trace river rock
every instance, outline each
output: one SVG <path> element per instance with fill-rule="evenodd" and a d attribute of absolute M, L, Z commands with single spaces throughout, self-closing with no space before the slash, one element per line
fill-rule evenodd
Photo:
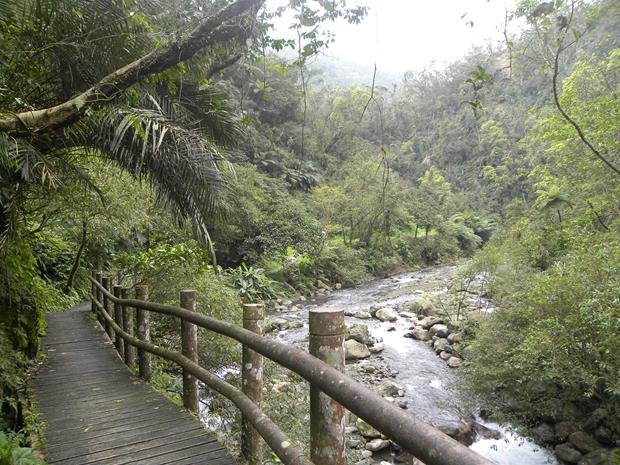
<path fill-rule="evenodd" d="M 427 316 L 434 314 L 435 312 L 434 304 L 428 299 L 422 298 L 423 299 L 416 300 L 410 303 L 409 308 L 412 312 L 420 314 Z"/>
<path fill-rule="evenodd" d="M 535 439 L 539 442 L 546 444 L 550 444 L 555 443 L 555 439 L 556 437 L 554 429 L 550 424 L 546 423 L 542 423 L 534 428 L 533 427 L 532 433 Z"/>
<path fill-rule="evenodd" d="M 476 434 L 478 438 L 487 439 L 492 439 L 499 440 L 502 436 L 501 432 L 497 430 L 488 427 L 478 422 L 474 422 L 473 427 Z"/>
<path fill-rule="evenodd" d="M 457 368 L 461 366 L 462 362 L 462 361 L 460 358 L 456 357 L 452 356 L 454 357 L 449 358 L 447 362 L 447 365 L 451 368 Z"/>
<path fill-rule="evenodd" d="M 590 452 L 585 455 L 579 460 L 578 465 L 618 465 L 620 462 L 620 449 L 616 448 L 614 449 L 601 449 Z"/>
<path fill-rule="evenodd" d="M 372 315 L 368 312 L 361 311 L 353 314 L 353 317 L 364 320 L 371 319 L 372 317 Z"/>
<path fill-rule="evenodd" d="M 366 442 L 365 448 L 370 451 L 375 452 L 382 450 L 390 446 L 390 442 L 391 441 L 378 438 L 372 440 L 367 443 Z"/>
<path fill-rule="evenodd" d="M 442 351 L 439 355 L 442 360 L 447 361 L 451 356 L 452 358 L 452 354 L 448 352 L 444 351 Z"/>
<path fill-rule="evenodd" d="M 352 339 L 345 341 L 345 360 L 356 360 L 368 358 L 370 356 L 370 352 L 368 348 L 365 344 L 362 344 L 355 340 Z"/>
<path fill-rule="evenodd" d="M 570 435 L 578 430 L 578 427 L 574 423 L 566 421 L 561 421 L 554 425 L 555 438 L 557 442 L 563 442 L 567 441 Z"/>
<path fill-rule="evenodd" d="M 370 352 L 373 353 L 378 353 L 383 351 L 385 347 L 383 343 L 377 343 L 370 346 L 368 347 Z"/>
<path fill-rule="evenodd" d="M 427 330 L 420 328 L 416 328 L 410 333 L 414 339 L 425 341 L 429 340 L 430 338 L 428 330 Z"/>
<path fill-rule="evenodd" d="M 446 325 L 442 324 L 436 324 L 429 328 L 429 333 L 430 337 L 437 336 L 441 338 L 445 338 L 449 335 L 449 331 Z"/>
<path fill-rule="evenodd" d="M 448 335 L 448 341 L 452 344 L 458 343 L 462 341 L 463 339 L 463 335 L 460 333 L 453 333 Z"/>
<path fill-rule="evenodd" d="M 584 425 L 584 430 L 588 432 L 593 433 L 605 418 L 606 414 L 604 410 L 600 408 L 596 408 L 592 413 Z"/>
<path fill-rule="evenodd" d="M 422 327 L 424 329 L 428 329 L 437 324 L 441 324 L 443 323 L 443 319 L 442 318 L 432 317 L 426 317 L 424 318 L 418 322 Z"/>
<path fill-rule="evenodd" d="M 610 429 L 605 426 L 600 425 L 594 432 L 594 437 L 601 443 L 606 445 L 610 445 L 614 442 L 614 437 L 613 433 Z"/>
<path fill-rule="evenodd" d="M 394 310 L 390 308 L 385 307 L 379 309 L 374 316 L 378 319 L 384 322 L 387 321 L 396 321 L 398 318 L 398 313 Z"/>
<path fill-rule="evenodd" d="M 408 401 L 403 399 L 400 399 L 396 401 L 396 404 L 402 409 L 407 409 L 408 407 Z"/>
<path fill-rule="evenodd" d="M 363 324 L 354 324 L 350 326 L 347 326 L 345 336 L 345 340 L 354 340 L 362 344 L 368 344 L 369 340 L 369 331 L 367 326 Z"/>
<path fill-rule="evenodd" d="M 367 438 L 377 438 L 381 436 L 381 433 L 367 423 L 363 419 L 358 418 L 355 424 L 357 428 L 359 433 L 363 436 Z"/>
<path fill-rule="evenodd" d="M 445 351 L 449 348 L 449 344 L 446 338 L 439 338 L 433 341 L 433 349 L 438 353 Z"/>
<path fill-rule="evenodd" d="M 364 441 L 361 439 L 348 439 L 347 442 L 347 446 L 352 449 L 358 449 L 363 447 L 364 445 Z"/>
<path fill-rule="evenodd" d="M 300 320 L 293 320 L 295 321 L 291 321 L 288 325 L 288 329 L 296 329 L 301 328 L 304 326 L 304 322 Z"/>
<path fill-rule="evenodd" d="M 466 360 L 470 356 L 471 352 L 471 350 L 469 346 L 467 346 L 460 350 L 460 357 Z"/>
<path fill-rule="evenodd" d="M 554 451 L 557 457 L 564 462 L 572 465 L 578 463 L 582 456 L 582 453 L 577 450 L 569 443 L 563 443 L 555 446 Z"/>
<path fill-rule="evenodd" d="M 276 317 L 272 317 L 267 319 L 263 330 L 266 333 L 272 332 L 278 330 L 283 330 L 287 329 L 289 324 L 286 319 Z"/>
<path fill-rule="evenodd" d="M 602 445 L 591 435 L 582 431 L 578 431 L 570 434 L 569 439 L 570 443 L 574 445 L 578 450 L 586 454 L 602 448 Z"/>
<path fill-rule="evenodd" d="M 394 397 L 402 397 L 404 394 L 404 388 L 396 383 L 390 380 L 386 380 L 379 385 L 376 389 L 379 394 L 383 396 Z"/>
<path fill-rule="evenodd" d="M 338 290 L 342 289 L 342 284 L 340 283 L 335 283 L 334 287 L 337 291 Z"/>
<path fill-rule="evenodd" d="M 417 319 L 417 315 L 415 313 L 404 311 L 403 311 L 398 314 L 401 316 L 401 317 L 411 319 Z"/>

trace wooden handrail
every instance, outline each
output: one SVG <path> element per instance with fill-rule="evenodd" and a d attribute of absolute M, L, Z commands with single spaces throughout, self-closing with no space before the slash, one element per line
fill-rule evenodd
<path fill-rule="evenodd" d="M 302 450 L 294 446 L 287 436 L 273 422 L 262 410 L 240 391 L 180 353 L 160 347 L 132 336 L 127 333 L 106 313 L 104 305 L 93 298 L 94 303 L 107 323 L 114 329 L 115 333 L 126 341 L 140 349 L 146 351 L 177 364 L 210 387 L 233 402 L 248 419 L 284 464 L 289 465 L 315 465 L 305 458 Z"/>
<path fill-rule="evenodd" d="M 304 351 L 254 333 L 236 325 L 175 306 L 133 299 L 118 299 L 109 292 L 95 279 L 90 279 L 102 294 L 113 302 L 121 305 L 173 316 L 233 339 L 296 373 L 403 448 L 428 465 L 494 465 L 488 460 L 429 424 L 403 412 L 400 408 L 385 400 L 378 394 L 365 387 L 350 377 Z M 189 371 L 201 380 L 203 375 L 212 382 L 224 382 L 197 365 Z M 145 342 L 131 337 L 138 347 L 147 350 Z M 258 409 L 256 414 L 264 415 L 257 405 L 251 404 Z M 161 353 L 166 350 L 152 345 Z M 176 358 L 182 355 L 172 352 Z M 96 305 L 102 310 L 100 301 Z"/>

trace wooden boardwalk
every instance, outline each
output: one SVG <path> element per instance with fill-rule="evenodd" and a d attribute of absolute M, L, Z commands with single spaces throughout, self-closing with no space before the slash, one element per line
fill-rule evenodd
<path fill-rule="evenodd" d="M 45 423 L 46 459 L 48 464 L 69 465 L 113 465 L 136 464 L 146 465 L 181 464 L 233 465 L 237 462 L 204 428 L 202 423 L 133 375 L 121 361 L 109 340 L 89 311 L 90 306 L 84 305 L 66 312 L 47 315 L 48 334 L 43 340 L 42 350 L 49 357 L 31 382 L 31 390 Z"/>

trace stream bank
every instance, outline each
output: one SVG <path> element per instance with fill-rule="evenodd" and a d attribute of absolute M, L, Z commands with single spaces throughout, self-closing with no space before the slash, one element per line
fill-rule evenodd
<path fill-rule="evenodd" d="M 458 327 L 433 321 L 440 313 L 459 312 L 451 315 L 453 321 L 459 321 L 465 312 L 493 312 L 492 302 L 483 297 L 484 277 L 469 284 L 457 303 L 449 302 L 448 288 L 457 270 L 456 266 L 439 266 L 433 268 L 401 274 L 385 279 L 376 280 L 358 287 L 321 293 L 307 301 L 281 304 L 266 323 L 266 329 L 272 330 L 273 336 L 289 344 L 306 348 L 308 335 L 307 324 L 309 310 L 317 308 L 337 308 L 345 311 L 347 325 L 358 326 L 350 340 L 356 339 L 359 345 L 370 349 L 368 354 L 360 353 L 360 358 L 347 360 L 347 372 L 371 388 L 381 390 L 385 397 L 420 418 L 442 429 L 499 465 L 527 465 L 558 464 L 553 452 L 512 431 L 509 425 L 497 425 L 474 417 L 457 394 L 459 379 L 458 361 L 462 355 L 459 350 L 452 351 L 451 346 L 458 347 Z M 351 417 L 348 430 L 348 445 L 353 449 L 362 449 L 363 464 L 388 463 L 417 463 L 380 438 L 363 423 Z M 430 345 L 437 346 L 441 338 L 439 350 L 434 350 Z M 412 336 L 417 329 L 418 334 L 420 341 Z M 368 328 L 368 337 L 364 334 L 363 326 Z M 453 335 L 451 343 L 447 343 L 449 335 Z"/>

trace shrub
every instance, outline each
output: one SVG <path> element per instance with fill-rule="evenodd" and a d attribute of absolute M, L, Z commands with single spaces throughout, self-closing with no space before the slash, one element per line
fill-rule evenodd
<path fill-rule="evenodd" d="M 620 240 L 612 232 L 605 234 L 590 234 L 573 240 L 571 251 L 543 272 L 531 272 L 522 277 L 511 298 L 504 300 L 500 308 L 481 323 L 472 346 L 468 376 L 470 388 L 484 395 L 500 412 L 509 407 L 512 413 L 526 422 L 543 416 L 569 418 L 579 417 L 600 406 L 607 414 L 607 425 L 620 435 L 620 360 L 617 355 L 620 351 L 620 298 L 617 291 L 620 286 Z M 504 291 L 509 287 L 503 283 Z"/>

